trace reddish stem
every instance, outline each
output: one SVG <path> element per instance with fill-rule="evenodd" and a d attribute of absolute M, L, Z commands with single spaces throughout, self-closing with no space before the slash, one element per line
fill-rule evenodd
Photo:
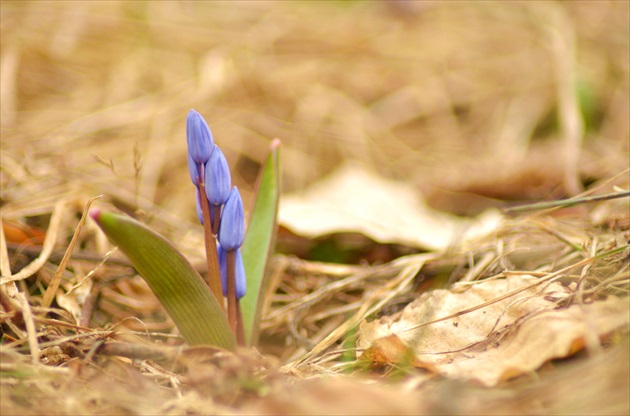
<path fill-rule="evenodd" d="M 219 227 L 221 216 L 221 206 L 219 205 L 214 205 L 210 208 L 214 210 L 213 214 L 214 220 L 212 226 L 212 231 L 215 236 L 218 235 Z"/>
<path fill-rule="evenodd" d="M 235 335 L 237 335 L 237 320 L 238 322 L 237 313 L 236 284 L 235 279 L 236 254 L 236 250 L 230 250 L 226 252 L 227 283 L 228 314 L 228 322 Z"/>
<path fill-rule="evenodd" d="M 210 288 L 217 300 L 223 310 L 225 310 L 218 258 L 217 256 L 216 241 L 212 232 L 209 202 L 205 193 L 205 184 L 200 181 L 199 188 L 201 202 L 203 223 L 204 227 L 204 239 L 206 251 L 206 255 L 208 264 L 208 273 L 207 282 Z"/>

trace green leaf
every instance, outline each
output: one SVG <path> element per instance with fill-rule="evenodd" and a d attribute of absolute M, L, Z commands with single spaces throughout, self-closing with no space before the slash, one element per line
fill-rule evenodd
<path fill-rule="evenodd" d="M 188 345 L 211 345 L 234 351 L 236 345 L 235 338 L 227 322 L 225 315 L 216 299 L 200 276 L 180 252 L 175 249 L 167 240 L 144 225 L 127 216 L 96 210 L 92 210 L 91 215 L 113 244 L 117 245 L 128 257 L 137 271 L 145 280 L 173 321 Z"/>
<path fill-rule="evenodd" d="M 246 274 L 247 287 L 246 295 L 240 300 L 242 312 L 246 343 L 248 345 L 255 345 L 258 339 L 259 328 L 264 300 L 269 282 L 268 276 L 265 272 L 268 261 L 274 249 L 277 226 L 277 215 L 280 190 L 280 158 L 279 151 L 280 141 L 276 139 L 272 142 L 269 154 L 259 178 L 256 201 L 252 210 L 245 240 L 241 250 Z"/>

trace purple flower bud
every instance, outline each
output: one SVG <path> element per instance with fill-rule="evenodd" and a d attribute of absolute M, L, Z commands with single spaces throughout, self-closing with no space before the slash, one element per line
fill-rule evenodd
<path fill-rule="evenodd" d="M 199 221 L 203 226 L 203 218 L 201 204 L 199 187 L 196 190 L 196 211 Z"/>
<path fill-rule="evenodd" d="M 191 158 L 190 151 L 187 156 L 189 172 L 192 183 L 196 186 L 199 186 L 199 182 L 200 176 L 199 167 L 202 165 L 197 163 Z"/>
<path fill-rule="evenodd" d="M 244 220 L 244 210 L 241 197 L 237 187 L 233 187 L 223 209 L 220 221 L 218 237 L 219 242 L 225 250 L 236 250 L 241 246 L 244 240 L 245 231 Z"/>
<path fill-rule="evenodd" d="M 231 178 L 229 167 L 226 159 L 219 147 L 215 144 L 210 158 L 205 167 L 205 189 L 207 197 L 210 203 L 214 205 L 221 205 L 225 204 L 230 194 Z"/>
<path fill-rule="evenodd" d="M 201 115 L 194 110 L 190 110 L 187 117 L 186 132 L 187 136 L 188 152 L 191 158 L 197 163 L 206 163 L 210 158 L 213 148 L 214 141 L 210 130 L 207 124 Z"/>
<path fill-rule="evenodd" d="M 236 298 L 239 299 L 245 295 L 246 291 L 246 278 L 244 266 L 240 249 L 236 250 L 235 279 Z M 217 255 L 218 255 L 223 294 L 227 297 L 227 259 L 226 252 L 219 243 L 217 245 Z"/>

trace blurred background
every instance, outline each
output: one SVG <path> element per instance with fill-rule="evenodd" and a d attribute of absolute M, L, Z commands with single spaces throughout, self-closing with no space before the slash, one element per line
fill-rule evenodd
<path fill-rule="evenodd" d="M 228 160 L 247 207 L 251 205 L 256 175 L 273 137 L 283 142 L 283 182 L 285 192 L 300 191 L 348 160 L 357 160 L 384 176 L 414 185 L 434 208 L 462 215 L 476 214 L 495 201 L 523 201 L 565 197 L 628 168 L 629 134 L 630 3 L 624 1 L 534 2 L 334 1 L 321 2 L 71 1 L 1 1 L 1 202 L 4 218 L 33 218 L 49 215 L 56 200 L 72 197 L 80 208 L 92 195 L 105 195 L 98 204 L 111 204 L 129 212 L 138 211 L 182 245 L 196 222 L 193 188 L 186 167 L 185 117 L 191 107 L 203 114 Z"/>
<path fill-rule="evenodd" d="M 598 189 L 597 193 L 613 192 L 613 184 L 627 189 L 630 145 L 630 2 L 622 1 L 156 1 L 1 1 L 0 6 L 0 214 L 2 223 L 48 229 L 54 206 L 65 199 L 52 260 L 30 279 L 18 282 L 33 307 L 38 305 L 72 237 L 87 200 L 101 194 L 94 206 L 131 213 L 171 240 L 202 272 L 205 256 L 186 159 L 185 120 L 191 107 L 203 114 L 228 161 L 247 210 L 252 206 L 256 177 L 273 139 L 280 138 L 284 192 L 294 195 L 317 184 L 351 160 L 379 178 L 417 191 L 434 210 L 469 218 L 490 208 L 573 196 L 622 173 L 623 177 Z M 302 374 L 253 382 L 236 365 L 250 366 L 258 378 L 261 364 L 232 362 L 218 372 L 201 365 L 182 391 L 170 369 L 161 379 L 142 361 L 143 378 L 121 366 L 93 367 L 93 344 L 111 329 L 126 337 L 125 331 L 171 333 L 174 327 L 143 280 L 127 264 L 121 252 L 113 255 L 102 269 L 100 262 L 111 247 L 92 221 L 86 221 L 56 297 L 55 318 L 95 329 L 84 341 L 67 338 L 88 356 L 65 366 L 71 373 L 16 367 L 7 359 L 4 406 L 43 415 L 52 409 L 73 414 L 231 413 L 219 405 L 250 391 L 305 405 L 256 408 L 250 413 L 322 413 L 321 407 L 347 409 L 359 402 L 391 414 L 401 413 L 387 406 L 406 405 L 412 415 L 425 405 L 428 413 L 506 413 L 519 405 L 518 414 L 611 413 L 627 414 L 627 354 L 602 355 L 582 370 L 531 388 L 525 384 L 516 400 L 505 388 L 468 390 L 464 383 L 444 384 L 418 395 L 422 381 L 393 387 L 387 396 L 368 390 L 296 384 L 295 378 L 319 376 L 328 358 Z M 299 256 L 276 256 L 271 267 L 277 290 L 264 325 L 261 352 L 284 360 L 303 355 L 363 306 L 382 301 L 381 293 L 402 293 L 377 312 L 390 316 L 424 290 L 504 270 L 552 269 L 627 242 L 628 205 L 610 203 L 599 217 L 609 225 L 596 223 L 596 203 L 556 211 L 558 221 L 522 222 L 468 250 L 459 249 L 423 266 L 408 297 L 390 260 L 424 248 L 377 243 L 361 236 L 302 238 L 280 229 L 279 251 Z M 27 265 L 42 249 L 8 237 L 13 272 Z M 624 291 L 623 261 L 607 259 L 588 270 L 595 277 L 609 276 Z M 70 333 L 72 326 L 52 324 L 37 329 L 54 341 Z M 352 353 L 357 332 L 352 328 L 337 346 Z M 385 213 L 407 228 L 414 206 L 405 212 Z M 2 341 L 19 347 L 25 338 L 15 341 L 4 331 Z M 339 280 L 358 278 L 352 285 L 334 287 Z M 546 363 L 539 375 L 543 377 L 557 364 Z M 321 265 L 301 259 L 343 263 Z M 320 292 L 314 302 L 305 295 Z M 395 370 L 390 381 L 405 374 Z M 200 393 L 185 394 L 190 385 Z"/>

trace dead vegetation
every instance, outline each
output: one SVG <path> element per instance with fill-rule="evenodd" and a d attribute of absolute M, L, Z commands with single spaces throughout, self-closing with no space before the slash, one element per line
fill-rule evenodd
<path fill-rule="evenodd" d="M 309 2 L 2 2 L 0 202 L 2 206 L 0 396 L 1 414 L 324 414 L 507 414 L 627 414 L 630 408 L 627 322 L 604 334 L 593 330 L 574 340 L 570 354 L 549 358 L 540 368 L 504 379 L 492 388 L 441 374 L 425 362 L 416 366 L 397 350 L 366 360 L 359 342 L 363 320 L 398 320 L 413 301 L 433 289 L 447 288 L 460 293 L 481 282 L 525 274 L 566 288 L 557 308 L 593 304 L 613 297 L 628 301 L 628 197 L 565 208 L 507 215 L 492 234 L 434 251 L 392 243 L 379 244 L 353 232 L 309 239 L 280 228 L 279 247 L 270 271 L 274 284 L 266 311 L 259 348 L 231 354 L 209 348 L 184 348 L 170 321 L 142 279 L 89 221 L 78 227 L 89 198 L 104 195 L 93 204 L 134 214 L 174 242 L 203 273 L 203 245 L 186 168 L 184 121 L 190 107 L 203 113 L 231 165 L 246 206 L 251 199 L 255 176 L 272 138 L 281 138 L 285 191 L 298 192 L 347 160 L 357 161 L 386 177 L 413 185 L 432 208 L 466 216 L 520 202 L 556 199 L 587 192 L 591 196 L 628 188 L 630 43 L 629 6 L 624 2 L 531 3 Z M 347 261 L 338 264 L 313 260 L 331 247 Z"/>

